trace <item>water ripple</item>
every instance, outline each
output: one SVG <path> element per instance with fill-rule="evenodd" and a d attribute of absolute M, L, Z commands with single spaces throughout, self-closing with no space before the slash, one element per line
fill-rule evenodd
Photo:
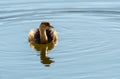
<path fill-rule="evenodd" d="M 96 8 L 56 8 L 58 9 L 54 8 L 47 8 L 41 9 L 37 8 L 39 9 L 29 9 L 23 10 L 25 9 L 20 10 L 22 9 L 19 10 L 15 9 L 17 10 L 12 10 L 6 11 L 8 10 L 2 11 L 4 10 L 0 11 L 0 13 L 4 16 L 0 16 L 1 21 L 2 20 L 11 19 L 9 18 L 13 19 L 12 18 L 24 17 L 37 16 L 35 15 L 41 16 L 43 16 L 46 15 L 44 16 L 49 15 L 47 16 L 51 15 L 49 16 L 53 15 L 56 15 L 68 13 L 69 14 L 73 13 L 74 15 L 74 13 L 83 14 L 89 14 L 87 15 L 92 14 L 97 14 L 101 15 L 105 14 L 109 15 L 107 14 L 112 15 L 119 15 L 120 13 L 120 11 L 116 10 L 108 10 L 104 9 L 106 10 L 99 9 L 101 10 L 97 10 Z"/>

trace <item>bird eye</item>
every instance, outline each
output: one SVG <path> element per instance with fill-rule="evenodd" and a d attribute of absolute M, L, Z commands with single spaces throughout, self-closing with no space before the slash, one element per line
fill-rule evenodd
<path fill-rule="evenodd" d="M 48 23 L 45 24 L 48 26 L 50 26 L 50 24 Z"/>

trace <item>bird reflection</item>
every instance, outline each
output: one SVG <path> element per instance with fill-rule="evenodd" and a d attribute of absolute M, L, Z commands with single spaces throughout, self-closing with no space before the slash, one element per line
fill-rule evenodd
<path fill-rule="evenodd" d="M 33 42 L 29 42 L 31 48 L 32 48 L 39 52 L 40 56 L 40 60 L 42 64 L 43 64 L 47 67 L 49 67 L 51 63 L 55 62 L 53 60 L 53 59 L 47 56 L 47 52 L 51 50 L 57 45 L 57 41 L 53 41 L 47 44 L 38 44 Z"/>

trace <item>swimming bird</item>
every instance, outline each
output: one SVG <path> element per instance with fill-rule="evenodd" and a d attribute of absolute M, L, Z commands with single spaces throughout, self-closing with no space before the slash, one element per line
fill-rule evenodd
<path fill-rule="evenodd" d="M 46 21 L 45 21 L 41 22 L 41 23 L 38 28 L 34 30 L 30 30 L 30 32 L 28 34 L 28 38 L 29 42 L 32 42 L 41 44 L 45 44 L 49 43 L 53 41 L 53 42 L 57 40 L 58 38 L 57 32 L 53 29 L 54 27 L 50 25 L 50 23 Z"/>

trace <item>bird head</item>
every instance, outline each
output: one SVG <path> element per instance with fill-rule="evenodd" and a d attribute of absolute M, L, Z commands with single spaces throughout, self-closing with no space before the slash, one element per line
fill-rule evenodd
<path fill-rule="evenodd" d="M 51 26 L 49 22 L 45 21 L 43 23 L 42 21 L 39 27 L 40 28 L 47 30 L 48 29 L 53 28 L 55 27 Z"/>

